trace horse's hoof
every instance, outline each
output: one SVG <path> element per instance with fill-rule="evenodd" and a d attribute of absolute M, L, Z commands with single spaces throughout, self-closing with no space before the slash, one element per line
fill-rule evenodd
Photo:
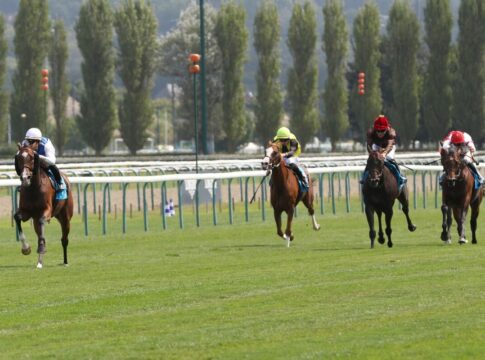
<path fill-rule="evenodd" d="M 477 240 L 472 240 L 472 244 L 477 244 Z"/>
<path fill-rule="evenodd" d="M 43 268 L 43 264 L 42 263 L 38 263 L 37 265 L 37 269 L 42 269 Z"/>
<path fill-rule="evenodd" d="M 392 242 L 388 242 L 387 244 L 389 248 L 392 248 L 393 247 L 393 243 Z"/>
<path fill-rule="evenodd" d="M 22 248 L 21 251 L 23 255 L 29 255 L 31 252 L 31 247 L 29 246 L 26 248 Z"/>
<path fill-rule="evenodd" d="M 320 225 L 316 225 L 318 226 L 314 227 L 315 232 L 316 231 L 320 230 L 321 226 Z"/>
<path fill-rule="evenodd" d="M 463 238 L 459 240 L 459 244 L 462 245 L 467 243 L 468 241 L 465 239 Z"/>
<path fill-rule="evenodd" d="M 443 231 L 441 234 L 441 240 L 444 241 L 448 241 L 448 237 L 447 233 Z"/>
<path fill-rule="evenodd" d="M 383 236 L 382 238 L 380 237 L 379 236 L 378 241 L 380 244 L 384 244 L 385 242 L 385 240 Z"/>
<path fill-rule="evenodd" d="M 293 241 L 294 240 L 294 236 L 292 233 L 290 236 L 290 241 Z"/>
<path fill-rule="evenodd" d="M 414 225 L 410 225 L 409 227 L 408 225 L 408 229 L 410 232 L 414 232 L 416 230 L 416 226 Z"/>
<path fill-rule="evenodd" d="M 452 243 L 451 240 L 452 239 L 447 239 L 446 241 L 445 239 L 445 244 L 450 245 Z"/>

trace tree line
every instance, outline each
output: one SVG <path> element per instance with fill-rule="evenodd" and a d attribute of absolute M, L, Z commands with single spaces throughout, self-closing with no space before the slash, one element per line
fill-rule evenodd
<path fill-rule="evenodd" d="M 334 151 L 340 140 L 350 138 L 363 143 L 366 130 L 379 113 L 387 114 L 399 135 L 400 144 L 407 149 L 416 142 L 437 142 L 452 128 L 468 131 L 481 144 L 485 139 L 484 51 L 485 47 L 485 0 L 461 0 L 458 18 L 458 38 L 452 42 L 453 22 L 449 0 L 425 0 L 423 30 L 408 0 L 394 0 L 385 27 L 376 2 L 368 1 L 360 8 L 350 27 L 346 20 L 341 0 L 326 0 L 320 10 L 309 0 L 293 2 L 288 33 L 283 39 L 277 5 L 274 0 L 264 0 L 259 3 L 253 21 L 253 48 L 258 64 L 255 94 L 244 89 L 244 67 L 249 51 L 246 11 L 239 2 L 231 0 L 221 4 L 218 9 L 205 3 L 207 129 L 212 150 L 233 153 L 238 146 L 248 141 L 267 142 L 282 124 L 289 126 L 304 146 L 316 136 L 329 138 Z M 123 0 L 117 9 L 112 8 L 108 0 L 87 0 L 83 2 L 75 27 L 76 38 L 82 57 L 82 83 L 77 86 L 81 113 L 74 119 L 66 118 L 66 100 L 70 90 L 66 74 L 67 44 L 64 23 L 48 19 L 48 0 L 21 0 L 14 26 L 14 44 L 17 66 L 12 78 L 13 89 L 10 95 L 0 90 L 0 127 L 2 142 L 6 141 L 8 114 L 11 120 L 11 134 L 14 140 L 20 139 L 28 128 L 34 126 L 49 130 L 45 97 L 50 96 L 55 127 L 48 131 L 60 152 L 71 142 L 80 139 L 100 156 L 109 143 L 116 128 L 132 154 L 141 149 L 152 128 L 156 106 L 152 97 L 153 82 L 156 75 L 171 78 L 174 109 L 173 126 L 174 140 L 194 140 L 194 108 L 194 84 L 188 70 L 188 54 L 200 52 L 198 4 L 192 4 L 182 11 L 175 27 L 163 36 L 157 37 L 157 20 L 149 2 L 142 0 Z M 6 56 L 5 19 L 0 15 L 0 84 L 5 81 Z M 280 41 L 285 41 L 292 59 L 284 86 L 281 80 Z M 40 72 L 49 63 L 49 92 L 40 88 Z M 317 34 L 317 10 L 323 13 L 323 33 Z M 359 94 L 357 77 L 360 72 L 365 74 L 364 87 Z M 325 60 L 326 74 L 318 74 L 318 58 Z M 318 76 L 326 77 L 324 88 L 318 89 Z"/>

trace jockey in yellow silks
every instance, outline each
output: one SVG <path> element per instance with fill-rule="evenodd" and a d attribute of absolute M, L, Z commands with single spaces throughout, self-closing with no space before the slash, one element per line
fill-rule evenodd
<path fill-rule="evenodd" d="M 286 165 L 294 171 L 300 179 L 307 190 L 309 186 L 308 177 L 303 168 L 299 165 L 299 161 L 298 157 L 301 152 L 301 147 L 295 135 L 286 127 L 282 127 L 277 130 L 276 135 L 273 140 L 273 143 L 277 145 L 280 152 L 281 153 Z"/>

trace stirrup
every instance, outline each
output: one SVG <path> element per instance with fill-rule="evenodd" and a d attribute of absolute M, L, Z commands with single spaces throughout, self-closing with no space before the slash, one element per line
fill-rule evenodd
<path fill-rule="evenodd" d="M 63 183 L 58 183 L 57 186 L 57 190 L 64 190 L 66 189 L 66 185 Z"/>

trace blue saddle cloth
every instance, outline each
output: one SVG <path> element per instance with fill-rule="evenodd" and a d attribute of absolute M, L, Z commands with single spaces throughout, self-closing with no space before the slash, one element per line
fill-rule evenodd
<path fill-rule="evenodd" d="M 61 176 L 61 183 L 64 185 L 64 189 L 59 189 L 59 185 L 58 185 L 54 175 L 51 170 L 48 170 L 47 173 L 51 182 L 53 186 L 56 191 L 55 199 L 58 200 L 63 200 L 67 199 L 67 191 L 64 179 Z"/>

